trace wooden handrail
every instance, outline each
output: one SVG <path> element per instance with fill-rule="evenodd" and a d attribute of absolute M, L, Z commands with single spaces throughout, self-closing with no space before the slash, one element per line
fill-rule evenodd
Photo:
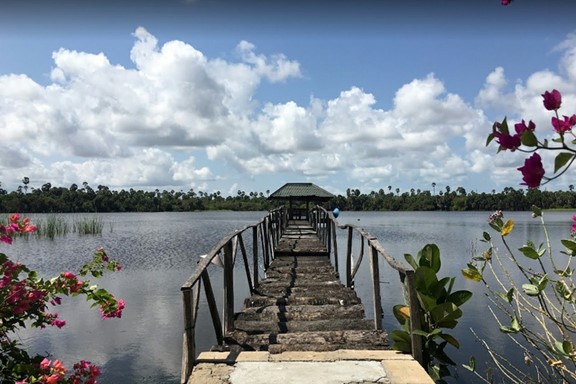
<path fill-rule="evenodd" d="M 382 312 L 379 273 L 379 255 L 383 258 L 387 265 L 398 272 L 400 280 L 407 290 L 407 297 L 411 315 L 410 320 L 412 355 L 420 364 L 424 364 L 423 349 L 423 339 L 412 331 L 421 330 L 421 310 L 414 285 L 414 271 L 391 257 L 375 237 L 366 231 L 354 225 L 339 225 L 333 213 L 317 205 L 313 210 L 311 221 L 319 236 L 325 243 L 328 249 L 332 248 L 336 251 L 336 235 L 330 236 L 332 229 L 338 228 L 347 231 L 347 246 L 345 274 L 347 287 L 353 288 L 355 276 L 363 259 L 365 242 L 370 250 L 370 271 L 372 287 L 372 303 L 374 314 L 374 329 L 381 329 Z M 353 266 L 352 252 L 354 233 L 359 235 L 361 248 L 357 263 Z M 334 264 L 338 273 L 338 255 L 334 254 Z"/>
<path fill-rule="evenodd" d="M 196 358 L 195 332 L 199 306 L 201 287 L 204 287 L 206 299 L 211 315 L 215 335 L 218 345 L 224 347 L 224 337 L 228 331 L 232 331 L 234 326 L 234 267 L 237 251 L 241 252 L 245 268 L 245 276 L 251 294 L 258 287 L 260 266 L 267 268 L 273 257 L 273 250 L 286 226 L 287 218 L 286 209 L 282 207 L 271 211 L 254 225 L 249 225 L 226 236 L 204 256 L 200 258 L 193 273 L 181 287 L 183 298 L 184 324 L 181 384 L 186 383 L 192 372 Z M 216 301 L 213 288 L 208 273 L 208 267 L 218 259 L 220 259 L 217 264 L 223 264 L 224 294 L 224 301 L 220 312 Z M 252 275 L 250 272 L 248 256 L 244 240 L 241 235 L 251 230 L 252 243 Z"/>
<path fill-rule="evenodd" d="M 262 266 L 265 271 L 274 257 L 274 249 L 288 224 L 288 211 L 283 207 L 271 211 L 256 224 L 247 226 L 226 236 L 202 258 L 198 262 L 195 270 L 182 286 L 184 317 L 184 329 L 181 384 L 186 383 L 192 372 L 196 357 L 195 333 L 201 289 L 203 285 L 210 312 L 218 345 L 224 348 L 224 338 L 227 331 L 232 331 L 234 326 L 234 265 L 237 251 L 241 252 L 245 268 L 245 276 L 251 295 L 259 286 L 259 270 Z M 413 282 L 414 271 L 400 263 L 390 256 L 374 236 L 355 225 L 339 225 L 332 213 L 319 206 L 309 212 L 308 219 L 329 252 L 335 271 L 339 273 L 339 262 L 337 242 L 337 229 L 347 231 L 347 242 L 345 270 L 346 286 L 353 288 L 355 275 L 362 262 L 365 244 L 368 245 L 372 288 L 372 306 L 374 313 L 374 329 L 381 329 L 382 308 L 379 276 L 380 272 L 379 259 L 383 258 L 388 266 L 398 271 L 400 280 L 407 290 L 410 310 L 410 326 L 412 331 L 421 329 L 420 319 L 421 312 Z M 224 268 L 224 300 L 220 312 L 216 302 L 212 285 L 209 278 L 208 267 L 219 258 Z M 423 338 L 412 333 L 412 355 L 418 362 L 423 363 Z M 252 243 L 252 274 L 250 273 L 248 255 L 242 234 L 251 230 Z M 354 267 L 352 261 L 353 236 L 360 236 L 361 253 L 357 263 Z"/>

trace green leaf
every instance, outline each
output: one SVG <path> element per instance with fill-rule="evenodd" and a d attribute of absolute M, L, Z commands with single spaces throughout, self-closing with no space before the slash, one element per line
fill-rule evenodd
<path fill-rule="evenodd" d="M 522 133 L 521 138 L 521 143 L 526 146 L 530 147 L 534 147 L 538 145 L 538 141 L 534 133 L 530 130 L 527 130 Z"/>
<path fill-rule="evenodd" d="M 450 344 L 456 348 L 460 349 L 460 345 L 457 339 L 450 335 L 448 334 L 442 333 L 441 332 L 440 337 L 445 340 Z"/>
<path fill-rule="evenodd" d="M 525 256 L 531 259 L 536 260 L 542 256 L 544 254 L 546 250 L 542 249 L 536 250 L 534 244 L 530 242 L 519 249 L 524 255 Z"/>
<path fill-rule="evenodd" d="M 561 152 L 556 156 L 555 160 L 554 173 L 558 172 L 558 170 L 565 166 L 567 163 L 573 159 L 575 155 L 571 153 L 565 152 Z"/>
<path fill-rule="evenodd" d="M 499 127 L 499 131 L 504 134 L 509 134 L 509 130 L 507 122 L 507 118 L 505 117 L 502 122 L 501 122 Z M 496 126 L 497 125 L 494 125 L 494 129 L 497 129 Z"/>
<path fill-rule="evenodd" d="M 574 292 L 573 288 L 572 291 L 564 281 L 559 281 L 555 284 L 555 288 L 558 293 L 559 294 L 566 300 L 572 302 L 574 302 Z"/>
<path fill-rule="evenodd" d="M 564 356 L 567 357 L 571 354 L 573 353 L 573 346 L 571 342 L 566 340 L 565 340 L 561 342 L 559 341 L 555 341 L 555 345 L 557 350 Z"/>
<path fill-rule="evenodd" d="M 435 329 L 433 332 L 429 333 L 421 330 L 417 330 L 417 329 L 412 331 L 413 334 L 424 337 L 424 338 L 428 339 L 432 337 L 438 335 L 436 334 L 441 333 L 441 330 L 439 329 Z"/>
<path fill-rule="evenodd" d="M 472 372 L 474 372 L 476 368 L 476 361 L 475 357 L 471 356 L 469 360 L 469 364 L 467 365 L 463 364 L 463 367 L 468 370 Z"/>
<path fill-rule="evenodd" d="M 431 287 L 438 282 L 437 276 L 433 269 L 425 266 L 421 266 L 417 268 L 414 274 L 415 287 L 417 291 L 422 292 L 428 293 Z"/>
<path fill-rule="evenodd" d="M 393 330 L 390 335 L 393 342 L 391 348 L 405 353 L 411 353 L 412 351 L 411 342 L 411 338 L 408 332 L 399 330 Z"/>
<path fill-rule="evenodd" d="M 533 217 L 538 217 L 542 216 L 542 210 L 538 207 L 534 205 L 533 204 L 531 208 L 533 215 Z"/>
<path fill-rule="evenodd" d="M 544 291 L 546 287 L 548 282 L 549 282 L 549 279 L 547 275 L 544 275 L 537 283 L 538 288 L 540 291 Z"/>
<path fill-rule="evenodd" d="M 516 317 L 514 317 L 511 322 L 511 324 L 508 328 L 508 326 L 501 326 L 500 329 L 503 333 L 516 333 L 520 332 L 521 328 L 519 323 Z"/>
<path fill-rule="evenodd" d="M 570 267 L 568 267 L 564 270 L 554 270 L 554 272 L 558 275 L 562 277 L 568 277 L 572 276 L 573 271 L 572 271 Z"/>
<path fill-rule="evenodd" d="M 487 242 L 491 241 L 491 237 L 489 233 L 487 232 L 483 232 L 483 239 Z"/>
<path fill-rule="evenodd" d="M 417 292 L 417 295 L 419 299 L 421 305 L 424 310 L 428 312 L 430 311 L 437 306 L 437 299 L 434 297 L 432 297 L 421 292 Z"/>
<path fill-rule="evenodd" d="M 463 276 L 467 279 L 474 281 L 479 282 L 483 280 L 483 276 L 474 265 L 470 264 L 468 264 L 468 268 L 464 269 L 461 270 Z"/>
<path fill-rule="evenodd" d="M 453 293 L 447 298 L 447 301 L 453 303 L 457 306 L 461 306 L 462 305 L 469 300 L 472 296 L 472 292 L 465 290 L 461 290 Z"/>
<path fill-rule="evenodd" d="M 430 315 L 433 322 L 438 326 L 442 327 L 451 328 L 454 323 L 454 320 L 459 319 L 462 315 L 462 311 L 454 304 L 450 302 L 446 302 L 438 305 L 430 311 Z"/>
<path fill-rule="evenodd" d="M 512 288 L 505 293 L 505 294 L 501 292 L 497 292 L 495 293 L 505 301 L 509 303 L 510 303 L 514 300 L 513 299 L 514 288 Z"/>
<path fill-rule="evenodd" d="M 523 284 L 522 287 L 523 291 L 529 296 L 538 296 L 540 293 L 539 287 L 533 284 Z"/>
<path fill-rule="evenodd" d="M 440 254 L 440 250 L 436 244 L 427 244 L 419 251 L 418 256 L 418 262 L 420 266 L 430 267 L 436 274 L 440 270 L 441 266 Z"/>
<path fill-rule="evenodd" d="M 406 261 L 407 261 L 410 265 L 415 271 L 418 267 L 418 265 L 416 261 L 412 255 L 410 254 L 405 254 L 404 256 Z"/>
<path fill-rule="evenodd" d="M 496 136 L 492 133 L 490 133 L 487 138 L 485 146 L 488 146 L 490 143 L 495 137 Z"/>
<path fill-rule="evenodd" d="M 568 239 L 564 239 L 560 241 L 571 253 L 569 254 L 573 255 L 576 251 L 576 241 Z"/>

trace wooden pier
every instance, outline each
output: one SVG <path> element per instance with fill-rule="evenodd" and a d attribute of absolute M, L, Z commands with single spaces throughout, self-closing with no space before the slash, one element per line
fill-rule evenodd
<path fill-rule="evenodd" d="M 361 350 L 382 349 L 389 349 L 387 333 L 382 330 L 374 329 L 374 320 L 365 319 L 363 306 L 355 291 L 343 285 L 330 261 L 328 250 L 309 223 L 302 221 L 290 221 L 275 249 L 274 258 L 266 270 L 266 277 L 255 291 L 250 298 L 246 299 L 244 309 L 235 316 L 234 329 L 227 334 L 225 340 L 228 346 L 237 346 L 242 350 L 278 353 L 289 351 L 332 351 L 340 349 L 357 349 Z"/>
<path fill-rule="evenodd" d="M 343 283 L 340 279 L 336 234 L 337 222 L 331 213 L 317 206 L 306 220 L 293 220 L 284 208 L 273 211 L 258 223 L 239 230 L 224 239 L 200 260 L 194 273 L 182 287 L 184 308 L 184 325 L 182 383 L 195 384 L 240 384 L 273 382 L 277 380 L 293 383 L 324 383 L 323 378 L 314 381 L 314 372 L 319 371 L 319 375 L 342 369 L 342 375 L 354 375 L 341 382 L 386 383 L 396 384 L 419 383 L 433 383 L 422 367 L 422 339 L 414 335 L 412 340 L 413 356 L 391 351 L 387 333 L 381 326 L 382 311 L 380 298 L 379 259 L 383 258 L 389 266 L 397 270 L 401 280 L 406 283 L 409 293 L 413 271 L 404 268 L 386 253 L 374 237 L 354 226 L 340 226 L 348 234 Z M 208 351 L 203 351 L 197 356 L 195 341 L 201 286 L 212 318 L 216 344 Z M 373 291 L 371 307 L 372 319 L 366 319 L 364 305 L 353 288 L 356 274 L 364 256 L 365 243 L 367 247 Z M 240 270 L 247 280 L 250 292 L 240 308 L 235 308 L 234 280 L 239 278 L 238 268 L 234 269 L 237 254 L 241 254 L 244 266 Z M 212 264 L 223 265 L 223 302 L 219 308 L 207 268 Z M 355 233 L 360 239 L 360 254 L 355 255 L 356 265 L 352 261 L 352 240 Z M 256 378 L 263 371 L 268 371 L 271 376 L 259 382 Z M 303 369 L 311 376 L 301 380 L 296 378 Z M 410 302 L 411 313 L 418 313 L 418 303 Z M 411 329 L 420 329 L 418 323 L 414 322 Z M 346 369 L 346 364 L 355 364 L 353 369 Z M 362 365 L 376 363 L 376 368 Z M 243 239 L 249 233 L 251 242 Z M 296 362 L 308 365 L 295 367 Z M 322 364 L 339 363 L 333 367 Z M 420 316 L 410 316 L 416 320 Z"/>

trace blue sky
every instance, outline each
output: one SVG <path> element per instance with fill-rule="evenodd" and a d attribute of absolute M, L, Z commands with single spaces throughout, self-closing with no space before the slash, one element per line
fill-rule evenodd
<path fill-rule="evenodd" d="M 481 192 L 520 186 L 521 177 L 517 169 L 527 155 L 520 153 L 496 155 L 496 148 L 483 145 L 495 119 L 534 119 L 542 136 L 551 136 L 550 113 L 542 108 L 540 94 L 555 87 L 564 94 L 563 114 L 576 113 L 576 23 L 573 19 L 576 5 L 568 0 L 516 0 L 505 8 L 496 0 L 391 1 L 371 0 L 317 2 L 305 1 L 150 0 L 138 1 L 37 0 L 23 1 L 4 0 L 0 5 L 0 122 L 3 135 L 0 145 L 0 180 L 4 189 L 16 189 L 25 175 L 36 189 L 48 181 L 56 186 L 87 183 L 118 189 L 200 190 L 234 195 L 237 190 L 265 192 L 275 190 L 287 182 L 311 181 L 337 194 L 356 187 L 365 193 L 382 188 L 431 190 L 431 183 Z M 545 186 L 549 189 L 562 189 L 573 183 L 574 171 Z M 553 157 L 543 156 L 548 175 L 552 172 Z"/>

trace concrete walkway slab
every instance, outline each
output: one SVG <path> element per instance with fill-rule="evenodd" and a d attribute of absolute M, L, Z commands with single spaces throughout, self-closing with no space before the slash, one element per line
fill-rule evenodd
<path fill-rule="evenodd" d="M 278 354 L 271 354 L 267 352 L 242 352 L 237 355 L 232 355 L 228 352 L 210 352 L 202 353 L 187 384 L 336 384 L 435 384 L 423 368 L 409 355 L 389 350 L 338 350 L 326 352 L 286 352 Z"/>
<path fill-rule="evenodd" d="M 268 384 L 272 383 L 293 384 L 332 384 L 355 383 L 391 383 L 379 361 L 338 361 L 336 362 L 243 362 L 237 363 L 229 378 L 230 384 Z"/>

